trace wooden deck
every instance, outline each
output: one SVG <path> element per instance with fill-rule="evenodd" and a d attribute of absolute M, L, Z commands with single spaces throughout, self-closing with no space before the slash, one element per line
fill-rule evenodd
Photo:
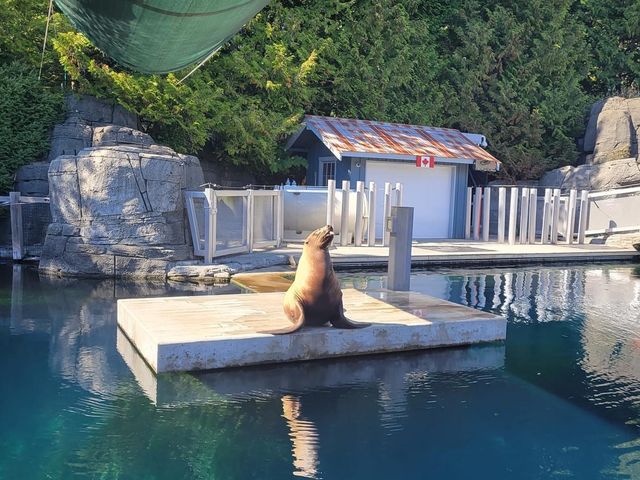
<path fill-rule="evenodd" d="M 288 325 L 282 310 L 283 292 L 250 294 L 131 299 L 118 301 L 118 325 L 151 368 L 156 372 L 205 370 L 240 366 L 286 362 L 460 345 L 503 340 L 506 335 L 506 322 L 504 318 L 413 292 L 396 292 L 384 291 L 369 295 L 353 289 L 344 289 L 344 302 L 348 317 L 356 321 L 372 323 L 370 327 L 354 330 L 347 330 L 324 327 L 305 328 L 298 332 L 287 335 L 271 335 L 258 332 Z"/>

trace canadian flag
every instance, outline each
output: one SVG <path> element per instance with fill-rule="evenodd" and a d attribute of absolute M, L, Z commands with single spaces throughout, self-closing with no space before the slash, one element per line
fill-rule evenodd
<path fill-rule="evenodd" d="M 418 155 L 420 156 L 416 156 L 416 167 L 420 167 L 433 168 L 435 167 L 435 158 L 436 157 L 432 156 Z"/>

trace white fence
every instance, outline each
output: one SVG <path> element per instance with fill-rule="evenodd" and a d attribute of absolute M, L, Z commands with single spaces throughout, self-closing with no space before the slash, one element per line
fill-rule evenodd
<path fill-rule="evenodd" d="M 335 241 L 343 246 L 349 245 L 360 246 L 364 244 L 371 246 L 376 245 L 376 218 L 386 227 L 390 217 L 392 206 L 402 206 L 402 184 L 385 182 L 381 198 L 382 202 L 380 214 L 375 211 L 378 200 L 376 182 L 370 182 L 367 188 L 363 181 L 356 182 L 356 190 L 350 190 L 350 181 L 343 181 L 341 187 L 337 190 L 335 180 L 328 180 L 328 187 L 284 187 L 283 194 L 284 226 L 284 240 L 290 242 L 301 241 L 313 230 L 324 224 L 333 225 L 336 236 Z M 382 228 L 381 244 L 387 246 L 389 242 L 388 228 Z"/>
<path fill-rule="evenodd" d="M 613 233 L 640 231 L 640 187 L 619 189 L 601 192 L 589 192 L 585 190 L 571 190 L 562 196 L 560 189 L 525 187 L 468 187 L 465 226 L 465 238 L 485 241 L 496 240 L 500 243 L 555 244 L 561 241 L 569 244 L 576 243 L 580 244 L 585 243 L 585 237 Z"/>
<path fill-rule="evenodd" d="M 586 235 L 596 235 L 612 233 L 620 233 L 640 231 L 640 187 L 632 187 L 599 192 L 594 192 L 589 194 L 589 218 Z"/>
<path fill-rule="evenodd" d="M 204 257 L 205 263 L 211 263 L 215 257 L 237 253 L 250 252 L 257 248 L 280 246 L 282 239 L 283 216 L 282 207 L 282 195 L 280 190 L 215 190 L 211 188 L 205 188 L 204 192 L 194 191 L 185 192 L 185 202 L 188 215 L 195 255 Z"/>
<path fill-rule="evenodd" d="M 204 257 L 205 263 L 211 263 L 214 258 L 231 254 L 250 252 L 257 248 L 278 246 L 283 242 L 302 241 L 312 231 L 325 224 L 333 225 L 336 232 L 336 241 L 341 245 L 376 245 L 376 215 L 377 189 L 374 181 L 366 188 L 363 182 L 357 182 L 356 189 L 351 191 L 349 181 L 343 181 L 341 189 L 336 189 L 335 181 L 330 180 L 327 187 L 285 187 L 273 190 L 216 190 L 206 187 L 204 192 L 196 191 L 185 192 L 185 200 L 195 255 Z M 389 242 L 388 226 L 392 206 L 402 206 L 402 184 L 385 183 L 379 219 L 384 227 L 381 243 L 386 246 Z"/>

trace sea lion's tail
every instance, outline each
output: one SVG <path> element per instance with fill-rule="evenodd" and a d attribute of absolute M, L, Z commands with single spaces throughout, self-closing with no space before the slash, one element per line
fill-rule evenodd
<path fill-rule="evenodd" d="M 355 322 L 347 318 L 343 314 L 335 319 L 330 321 L 333 327 L 337 328 L 348 329 L 354 329 L 363 328 L 367 327 L 371 325 L 370 323 L 359 322 Z"/>
<path fill-rule="evenodd" d="M 370 323 L 359 322 L 355 322 L 347 318 L 344 313 L 344 308 L 341 304 L 338 317 L 330 321 L 333 327 L 337 328 L 348 329 L 354 329 L 363 328 L 367 327 L 371 325 Z"/>
<path fill-rule="evenodd" d="M 305 319 L 304 310 L 300 302 L 296 298 L 296 301 L 291 304 L 285 306 L 285 312 L 289 318 L 292 323 L 290 326 L 280 329 L 258 332 L 260 333 L 273 334 L 275 335 L 292 333 L 298 330 L 303 326 Z"/>

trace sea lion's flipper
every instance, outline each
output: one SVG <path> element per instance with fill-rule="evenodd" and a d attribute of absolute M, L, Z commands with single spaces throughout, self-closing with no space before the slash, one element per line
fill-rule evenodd
<path fill-rule="evenodd" d="M 331 325 L 336 328 L 349 329 L 354 329 L 363 328 L 367 327 L 371 325 L 370 323 L 359 322 L 355 322 L 347 318 L 344 313 L 344 309 L 341 304 L 338 316 L 330 320 Z"/>
<path fill-rule="evenodd" d="M 288 318 L 293 323 L 290 326 L 280 329 L 258 332 L 261 333 L 273 334 L 275 335 L 292 333 L 300 329 L 304 325 L 305 317 L 303 306 L 297 298 L 294 300 L 287 302 L 287 299 L 285 298 L 284 310 Z"/>

